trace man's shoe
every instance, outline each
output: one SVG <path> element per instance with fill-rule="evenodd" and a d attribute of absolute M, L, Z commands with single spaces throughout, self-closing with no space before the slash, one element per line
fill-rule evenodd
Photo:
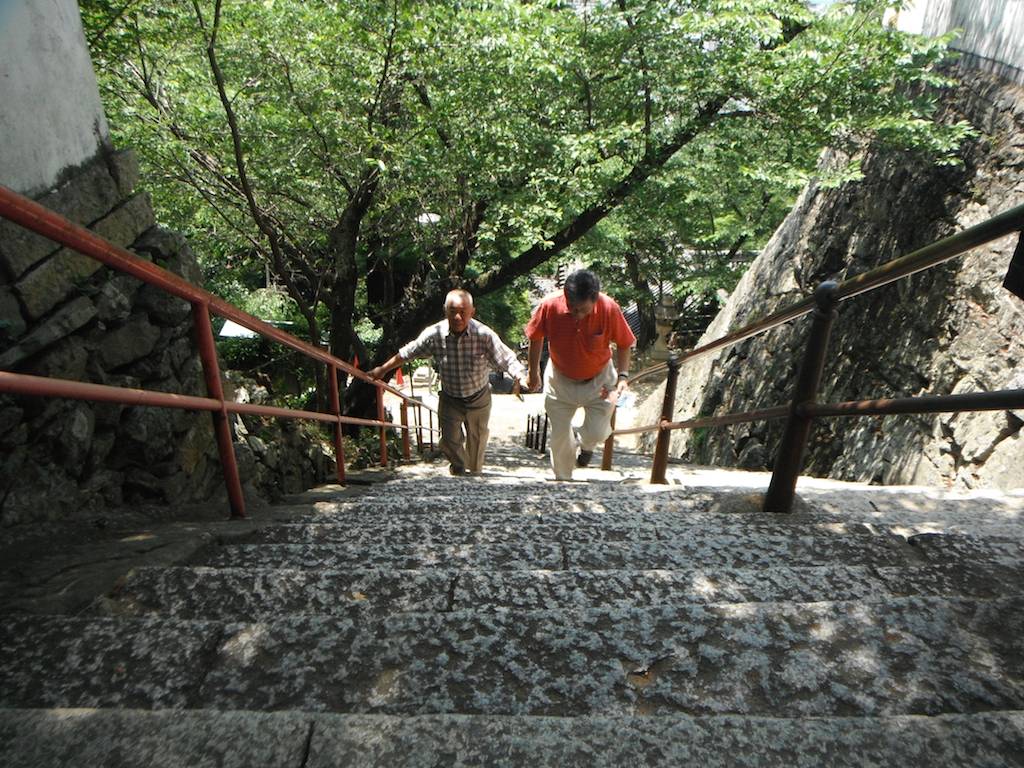
<path fill-rule="evenodd" d="M 589 466 L 591 460 L 593 456 L 593 451 L 586 451 L 581 449 L 578 454 L 576 460 L 576 467 L 583 468 Z"/>
<path fill-rule="evenodd" d="M 466 474 L 465 468 L 460 466 L 451 465 L 449 469 L 451 475 L 456 476 L 461 476 Z"/>

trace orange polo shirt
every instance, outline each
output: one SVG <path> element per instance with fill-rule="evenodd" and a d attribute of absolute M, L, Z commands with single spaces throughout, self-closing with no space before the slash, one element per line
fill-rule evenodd
<path fill-rule="evenodd" d="M 594 309 L 584 320 L 578 322 L 570 313 L 564 291 L 544 299 L 534 312 L 525 330 L 528 339 L 538 342 L 548 338 L 550 359 L 561 374 L 576 380 L 591 379 L 603 369 L 611 357 L 610 344 L 614 343 L 620 348 L 634 346 L 636 340 L 618 304 L 604 293 L 599 293 Z"/>

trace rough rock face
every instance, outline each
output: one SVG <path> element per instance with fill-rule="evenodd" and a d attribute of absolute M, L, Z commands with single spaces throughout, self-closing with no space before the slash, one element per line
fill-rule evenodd
<path fill-rule="evenodd" d="M 849 278 L 1024 202 L 1024 91 L 986 74 L 962 70 L 960 84 L 944 96 L 947 117 L 968 119 L 980 135 L 962 149 L 963 167 L 935 167 L 918 157 L 874 149 L 863 153 L 864 180 L 832 191 L 808 187 L 699 343 L 704 343 L 809 294 L 821 280 Z M 1000 287 L 1017 240 L 1011 236 L 976 249 L 942 266 L 842 304 L 833 330 L 820 402 L 880 397 L 958 393 L 1024 387 L 1024 303 Z M 1024 413 L 1000 412 L 836 419 L 817 422 L 804 469 L 807 474 L 871 482 L 1010 488 L 1024 486 Z M 676 405 L 676 419 L 779 405 L 789 400 L 810 321 L 803 319 L 682 367 Z M 696 463 L 770 469 L 783 422 L 763 422 L 730 428 L 675 432 L 670 453 Z M 657 419 L 663 387 L 644 405 L 645 424 Z M 823 162 L 836 162 L 834 153 Z"/>
<path fill-rule="evenodd" d="M 202 369 L 192 338 L 191 310 L 189 304 L 0 219 L 0 370 L 167 392 L 205 394 Z M 33 520 L 54 519 L 130 503 L 194 503 L 225 495 L 209 414 L 41 398 L 0 396 L 0 519 L 4 526 Z M 39 199 L 42 204 L 99 233 L 111 241 L 198 284 L 202 273 L 183 236 L 157 226 L 147 195 L 132 193 L 139 176 L 137 162 L 130 151 L 101 156 L 68 174 L 63 183 Z M 309 459 L 310 441 L 296 438 L 277 452 L 302 454 L 302 470 L 289 470 L 286 492 L 301 490 L 323 479 L 331 464 L 322 455 Z M 267 472 L 247 476 L 243 467 L 243 480 L 255 483 L 262 496 L 275 496 Z M 245 435 L 240 435 L 242 454 L 251 449 Z M 275 462 L 291 467 L 295 462 L 274 456 Z"/>
<path fill-rule="evenodd" d="M 298 493 L 318 484 L 336 481 L 335 457 L 325 449 L 326 441 L 319 435 L 315 426 L 304 422 L 247 415 L 233 418 L 236 458 L 243 481 L 248 482 L 259 496 L 270 501 L 277 501 L 286 495 Z M 238 402 L 274 405 L 266 389 L 252 380 L 245 378 L 230 370 L 226 375 L 225 396 Z"/>

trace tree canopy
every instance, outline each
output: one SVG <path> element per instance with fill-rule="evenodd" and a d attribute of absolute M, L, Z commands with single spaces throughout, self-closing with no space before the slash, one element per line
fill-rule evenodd
<path fill-rule="evenodd" d="M 818 13 L 804 0 L 344 0 L 89 0 L 80 5 L 117 142 L 138 148 L 161 219 L 190 235 L 216 288 L 237 299 L 250 275 L 268 271 L 292 298 L 314 342 L 325 338 L 339 357 L 378 362 L 440 314 L 443 295 L 453 286 L 519 306 L 526 276 L 551 259 L 571 255 L 599 265 L 610 279 L 641 301 L 651 280 L 665 279 L 706 288 L 728 281 L 738 249 L 760 245 L 813 172 L 822 148 L 876 139 L 950 160 L 965 127 L 932 122 L 946 40 L 907 35 L 883 24 L 884 11 L 902 3 L 873 0 L 838 2 Z M 853 167 L 833 183 L 857 176 Z"/>

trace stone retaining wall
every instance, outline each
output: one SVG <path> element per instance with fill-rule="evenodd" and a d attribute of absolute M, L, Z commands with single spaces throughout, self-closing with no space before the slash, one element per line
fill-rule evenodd
<path fill-rule="evenodd" d="M 194 348 L 190 304 L 0 219 L 0 370 L 166 392 L 205 394 L 201 364 Z M 126 503 L 188 504 L 224 497 L 224 488 L 209 414 L 174 410 L 25 397 L 0 397 L 0 519 L 4 525 L 87 514 Z M 62 185 L 38 198 L 41 203 L 138 255 L 199 284 L 203 276 L 183 236 L 156 225 L 147 194 L 134 192 L 140 171 L 133 152 L 104 153 L 65 175 Z M 276 498 L 325 480 L 333 474 L 333 459 L 303 432 L 267 426 L 273 435 L 288 435 L 274 451 L 253 452 L 247 432 L 258 426 L 258 420 L 244 429 L 235 424 L 240 443 L 237 447 L 248 497 Z"/>
<path fill-rule="evenodd" d="M 699 343 L 709 341 L 809 294 L 821 280 L 851 277 L 1024 202 L 1024 90 L 988 74 L 964 69 L 960 85 L 945 96 L 947 117 L 969 119 L 980 135 L 963 148 L 963 167 L 939 167 L 909 154 L 870 150 L 863 155 L 864 181 L 834 190 L 807 188 Z M 971 392 L 1024 386 L 1024 303 L 1000 287 L 1017 239 L 1011 236 L 975 250 L 947 264 L 842 304 L 832 337 L 821 401 L 836 401 L 878 397 Z M 812 436 L 806 473 L 869 482 L 1012 488 L 1024 486 L 1024 413 L 1000 412 L 828 420 L 818 424 Z M 778 405 L 788 401 L 810 321 L 805 318 L 682 368 L 675 419 Z M 675 432 L 670 454 L 695 463 L 770 469 L 783 423 L 761 423 L 731 428 Z M 657 419 L 663 387 L 644 405 L 644 424 Z"/>

